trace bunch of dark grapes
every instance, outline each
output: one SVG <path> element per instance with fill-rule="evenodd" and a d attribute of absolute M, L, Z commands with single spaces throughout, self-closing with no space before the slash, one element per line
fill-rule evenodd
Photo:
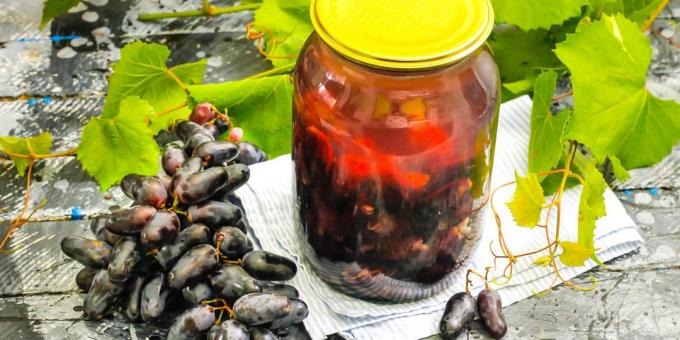
<path fill-rule="evenodd" d="M 490 336 L 495 339 L 500 339 L 507 333 L 507 325 L 502 310 L 502 302 L 500 297 L 496 291 L 487 287 L 479 293 L 476 300 L 469 292 L 460 292 L 451 297 L 446 305 L 443 317 L 440 322 L 440 328 L 441 336 L 445 339 L 454 339 L 464 330 L 468 323 L 478 316 Z"/>
<path fill-rule="evenodd" d="M 121 190 L 135 202 L 130 208 L 115 211 L 106 219 L 93 220 L 91 227 L 98 240 L 69 236 L 61 241 L 62 252 L 86 266 L 75 276 L 78 287 L 87 292 L 83 308 L 86 319 L 97 320 L 120 313 L 131 322 L 146 322 L 169 326 L 167 339 L 310 339 L 301 322 L 308 316 L 308 309 L 295 288 L 282 282 L 292 279 L 297 271 L 295 263 L 284 257 L 262 250 L 255 250 L 247 234 L 246 222 L 240 199 L 232 193 L 247 181 L 250 173 L 248 165 L 266 160 L 266 155 L 252 143 L 215 140 L 217 136 L 233 130 L 227 123 L 216 117 L 209 104 L 196 105 L 188 121 L 180 122 L 174 130 L 178 140 L 165 144 L 161 161 L 164 174 L 152 177 L 144 177 L 133 174 L 127 175 L 121 182 Z"/>

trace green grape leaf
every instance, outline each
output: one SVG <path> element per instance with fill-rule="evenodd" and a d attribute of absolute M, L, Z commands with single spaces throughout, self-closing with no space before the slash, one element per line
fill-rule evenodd
<path fill-rule="evenodd" d="M 255 11 L 255 29 L 259 29 L 263 33 L 265 33 L 266 43 L 265 50 L 268 55 L 274 67 L 279 67 L 294 63 L 303 45 L 313 30 L 309 12 L 310 0 L 264 0 L 260 8 Z"/>
<path fill-rule="evenodd" d="M 193 99 L 197 102 L 209 101 L 219 108 L 227 110 L 230 117 L 236 126 L 241 127 L 244 131 L 243 139 L 253 142 L 262 148 L 272 157 L 291 152 L 292 110 L 292 84 L 290 74 L 255 79 L 226 82 L 225 83 L 190 86 L 189 91 Z"/>
<path fill-rule="evenodd" d="M 578 243 L 564 241 L 559 243 L 563 250 L 563 251 L 559 256 L 560 261 L 567 266 L 577 267 L 584 266 L 587 259 L 591 258 L 595 256 L 595 250 L 591 248 L 587 248 Z"/>
<path fill-rule="evenodd" d="M 647 21 L 649 17 L 657 11 L 659 7 L 664 4 L 664 0 L 590 0 L 590 6 L 592 10 L 591 17 L 596 18 L 600 18 L 602 14 L 607 14 L 611 15 L 621 13 L 625 15 L 629 19 L 635 22 L 639 25 L 643 25 Z"/>
<path fill-rule="evenodd" d="M 80 0 L 45 0 L 43 6 L 42 16 L 39 28 L 41 29 L 45 28 L 47 24 L 53 19 L 65 13 L 70 9 L 76 6 L 80 3 Z"/>
<path fill-rule="evenodd" d="M 27 138 L 7 136 L 0 137 L 0 153 L 7 152 L 24 155 L 30 155 L 32 150 L 34 154 L 48 154 L 52 146 L 52 134 L 45 132 L 39 135 Z M 24 176 L 24 175 L 31 160 L 15 157 L 10 157 L 14 164 L 20 176 Z"/>
<path fill-rule="evenodd" d="M 624 181 L 630 178 L 631 177 L 628 171 L 624 168 L 619 159 L 613 156 L 609 156 L 611 167 L 615 177 L 620 181 Z"/>
<path fill-rule="evenodd" d="M 120 101 L 129 96 L 137 96 L 149 102 L 158 116 L 150 117 L 151 127 L 154 134 L 170 126 L 173 121 L 187 118 L 191 111 L 186 107 L 179 107 L 187 102 L 187 94 L 182 86 L 201 83 L 204 75 L 206 60 L 175 66 L 169 69 L 166 64 L 171 51 L 164 45 L 139 42 L 133 42 L 123 47 L 121 51 L 121 59 L 112 66 L 113 73 L 109 80 L 109 90 L 103 110 L 102 119 L 117 114 Z"/>
<path fill-rule="evenodd" d="M 118 182 L 127 174 L 137 174 L 147 176 L 156 175 L 159 167 L 158 160 L 160 153 L 159 148 L 148 125 L 149 119 L 154 116 L 154 111 L 149 103 L 137 97 L 128 97 L 119 102 L 119 112 L 106 116 L 93 117 L 84 128 L 77 156 L 83 167 L 99 184 L 102 192 Z"/>
<path fill-rule="evenodd" d="M 592 160 L 586 164 L 585 169 L 582 169 L 585 181 L 579 203 L 578 226 L 578 243 L 587 248 L 594 248 L 594 233 L 596 225 L 595 221 L 606 214 L 606 210 L 604 198 L 604 192 L 607 185 L 600 171 L 597 169 L 595 160 Z"/>
<path fill-rule="evenodd" d="M 620 14 L 612 17 L 603 14 L 602 20 L 586 26 L 579 32 L 568 36 L 567 40 L 557 45 L 556 54 L 571 70 L 574 90 L 574 112 L 563 139 L 576 140 L 588 146 L 598 159 L 604 159 L 608 156 L 618 157 L 625 169 L 652 165 L 669 153 L 680 138 L 680 104 L 673 101 L 664 101 L 652 95 L 645 87 L 647 73 L 651 60 L 652 52 L 649 39 L 644 36 L 637 25 Z"/>
<path fill-rule="evenodd" d="M 552 257 L 551 257 L 547 255 L 537 258 L 534 262 L 533 260 L 532 265 L 539 265 L 543 267 L 546 267 L 550 265 L 552 258 Z"/>
<path fill-rule="evenodd" d="M 664 0 L 624 0 L 624 12 L 629 19 L 637 23 L 641 26 L 650 18 L 650 16 L 656 12 L 660 6 L 664 5 Z"/>
<path fill-rule="evenodd" d="M 581 15 L 581 7 L 588 4 L 588 0 L 554 0 L 547 2 L 544 0 L 492 0 L 497 23 L 506 23 L 517 26 L 526 31 L 539 28 L 549 28 L 553 25 L 558 25 L 570 18 Z"/>
<path fill-rule="evenodd" d="M 488 41 L 497 61 L 504 91 L 503 100 L 506 101 L 518 95 L 530 92 L 535 79 L 542 69 L 557 69 L 564 67 L 552 50 L 554 45 L 550 32 L 544 29 L 524 32 L 514 27 L 505 26 L 496 28 Z"/>
<path fill-rule="evenodd" d="M 540 74 L 536 80 L 534 86 L 534 90 L 533 103 L 531 117 L 531 130 L 528 157 L 528 166 L 530 172 L 539 173 L 551 170 L 558 163 L 563 152 L 562 143 L 562 134 L 569 117 L 569 112 L 561 112 L 555 115 L 551 113 L 552 102 L 552 98 L 555 91 L 558 74 L 552 71 L 547 71 Z"/>
<path fill-rule="evenodd" d="M 514 219 L 519 226 L 534 228 L 538 224 L 545 199 L 543 193 L 542 189 L 535 173 L 528 173 L 526 177 L 521 177 L 515 172 L 517 186 L 512 199 L 507 205 L 512 213 Z"/>

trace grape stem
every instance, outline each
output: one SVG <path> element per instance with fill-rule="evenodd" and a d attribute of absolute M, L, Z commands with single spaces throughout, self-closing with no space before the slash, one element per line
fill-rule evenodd
<path fill-rule="evenodd" d="M 218 7 L 210 4 L 206 1 L 203 1 L 202 9 L 196 10 L 182 11 L 172 12 L 144 13 L 139 15 L 137 20 L 144 21 L 150 21 L 174 18 L 209 16 L 214 16 L 250 10 L 254 10 L 259 8 L 262 4 L 249 4 L 225 7 Z"/>
<path fill-rule="evenodd" d="M 293 69 L 295 65 L 295 61 L 291 63 L 287 64 L 273 68 L 269 70 L 252 75 L 245 78 L 243 79 L 246 80 L 250 80 L 264 77 L 274 75 L 282 74 L 286 73 L 290 73 Z"/>
<path fill-rule="evenodd" d="M 494 258 L 493 267 L 486 267 L 487 273 L 483 276 L 488 288 L 488 274 L 490 269 L 497 268 L 497 260 L 502 259 L 507 260 L 507 264 L 503 270 L 504 282 L 498 282 L 496 278 L 491 281 L 500 286 L 510 283 L 514 270 L 514 266 L 519 258 L 537 254 L 547 250 L 549 259 L 549 264 L 555 272 L 552 284 L 544 292 L 549 292 L 551 287 L 559 280 L 570 288 L 581 291 L 588 291 L 594 289 L 597 283 L 596 279 L 591 275 L 592 285 L 588 287 L 581 287 L 566 279 L 562 276 L 555 257 L 560 241 L 561 204 L 568 178 L 576 178 L 582 185 L 585 182 L 583 177 L 571 170 L 579 154 L 577 141 L 570 141 L 565 168 L 548 171 L 537 174 L 538 177 L 543 177 L 554 174 L 562 174 L 562 178 L 559 186 L 549 203 L 541 207 L 547 210 L 544 224 L 539 226 L 545 228 L 546 238 L 546 246 L 538 249 L 520 254 L 513 254 L 510 250 L 503 235 L 502 222 L 494 203 L 494 197 L 497 191 L 517 183 L 514 181 L 503 184 L 495 188 L 492 192 L 489 201 L 498 229 L 498 238 L 502 255 L 497 254 L 493 249 L 493 243 L 490 244 L 490 250 Z M 550 226 L 549 222 L 554 207 L 557 212 L 554 234 L 555 234 L 554 240 L 551 240 Z M 482 277 L 482 275 L 469 268 L 466 277 L 466 291 L 469 292 L 471 283 L 470 274 Z"/>
<path fill-rule="evenodd" d="M 653 23 L 663 10 L 668 4 L 670 0 L 663 0 L 655 10 L 651 16 L 647 19 L 641 28 L 642 32 L 649 30 Z"/>
<path fill-rule="evenodd" d="M 32 153 L 27 155 L 25 154 L 21 154 L 15 153 L 0 149 L 1 153 L 13 158 L 16 158 L 32 160 L 42 159 L 57 158 L 62 157 L 71 156 L 76 154 L 78 150 L 77 148 L 73 148 L 62 152 L 58 152 L 49 154 L 36 154 Z"/>
<path fill-rule="evenodd" d="M 26 187 L 24 200 L 22 209 L 12 225 L 5 235 L 0 243 L 0 252 L 4 253 L 6 252 L 4 249 L 6 244 L 17 229 L 21 227 L 27 221 L 23 219 L 23 217 L 27 210 L 30 202 L 30 197 L 31 180 L 32 172 L 34 165 L 35 160 L 31 159 L 28 166 L 26 176 Z M 33 152 L 30 144 L 27 144 L 30 151 Z"/>

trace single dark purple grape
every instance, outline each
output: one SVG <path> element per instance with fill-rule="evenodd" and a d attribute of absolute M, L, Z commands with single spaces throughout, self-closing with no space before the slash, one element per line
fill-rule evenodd
<path fill-rule="evenodd" d="M 108 264 L 108 260 L 113 248 L 107 243 L 97 240 L 93 240 L 75 236 L 68 236 L 61 240 L 61 248 L 64 254 L 87 267 L 98 269 L 105 268 Z"/>
<path fill-rule="evenodd" d="M 140 306 L 140 312 L 142 319 L 146 322 L 156 321 L 162 314 L 166 307 L 167 298 L 170 292 L 167 287 L 164 273 L 160 272 L 155 275 L 152 279 L 145 284 L 142 292 Z"/>
<path fill-rule="evenodd" d="M 239 259 L 249 252 L 253 250 L 253 245 L 250 239 L 240 229 L 233 227 L 221 227 L 213 236 L 213 243 L 217 248 L 218 239 L 221 239 L 219 249 L 221 253 L 231 259 Z"/>
<path fill-rule="evenodd" d="M 171 193 L 171 186 L 173 177 L 165 174 L 160 174 L 154 177 L 159 180 L 165 188 L 167 193 Z M 170 198 L 168 197 L 167 201 L 166 202 L 166 206 L 171 203 L 172 203 Z"/>
<path fill-rule="evenodd" d="M 238 146 L 232 142 L 226 141 L 209 141 L 198 146 L 193 150 L 192 157 L 198 157 L 202 159 L 204 166 L 208 167 L 221 165 L 234 159 L 238 154 Z"/>
<path fill-rule="evenodd" d="M 169 270 L 179 258 L 187 251 L 197 245 L 208 243 L 210 239 L 210 229 L 206 226 L 202 224 L 194 224 L 179 232 L 179 233 L 173 243 L 167 244 L 161 247 L 156 254 L 155 258 L 162 267 Z"/>
<path fill-rule="evenodd" d="M 170 176 L 174 176 L 177 171 L 182 165 L 188 157 L 183 148 L 182 144 L 173 142 L 166 145 L 163 151 L 161 162 L 164 172 Z"/>
<path fill-rule="evenodd" d="M 99 270 L 87 267 L 83 267 L 77 274 L 75 280 L 78 287 L 85 292 L 89 291 L 94 278 L 98 271 Z"/>
<path fill-rule="evenodd" d="M 140 185 L 136 189 L 134 199 L 136 205 L 149 205 L 158 209 L 164 207 L 168 198 L 168 192 L 164 184 L 156 177 L 143 177 L 140 182 Z"/>
<path fill-rule="evenodd" d="M 116 244 L 123 236 L 110 232 L 105 226 L 106 219 L 102 218 L 93 219 L 90 225 L 92 231 L 96 236 L 97 239 L 105 242 L 114 247 Z"/>
<path fill-rule="evenodd" d="M 242 266 L 250 275 L 257 279 L 263 280 L 280 281 L 284 281 L 292 279 L 296 275 L 297 267 L 293 261 L 285 257 L 261 250 L 255 250 L 248 253 L 243 257 Z"/>
<path fill-rule="evenodd" d="M 302 322 L 308 315 L 308 308 L 306 304 L 298 299 L 292 299 L 282 295 L 255 293 L 243 296 L 234 303 L 234 315 L 237 320 L 249 326 L 260 326 L 272 329 L 287 327 Z"/>
<path fill-rule="evenodd" d="M 290 298 L 299 298 L 299 293 L 297 289 L 291 285 L 278 283 L 274 283 L 267 281 L 259 281 L 259 283 L 262 288 L 262 293 L 271 294 L 281 295 L 286 296 Z"/>
<path fill-rule="evenodd" d="M 174 212 L 167 210 L 160 210 L 150 219 L 141 231 L 140 238 L 142 245 L 148 248 L 155 248 L 170 242 L 175 238 L 179 231 L 180 225 L 180 220 Z"/>
<path fill-rule="evenodd" d="M 250 176 L 250 169 L 246 165 L 240 164 L 231 164 L 226 167 L 228 179 L 227 180 L 227 184 L 219 191 L 214 194 L 212 198 L 214 200 L 226 201 L 230 199 L 230 196 L 234 196 L 233 191 L 239 188 L 247 182 Z"/>
<path fill-rule="evenodd" d="M 312 340 L 310 335 L 302 322 L 288 327 L 276 329 L 275 332 L 276 336 L 281 340 Z"/>
<path fill-rule="evenodd" d="M 210 132 L 213 137 L 213 138 L 217 140 L 220 134 L 220 132 L 217 126 L 216 126 L 213 124 L 207 123 L 202 125 L 203 128 Z"/>
<path fill-rule="evenodd" d="M 215 119 L 216 115 L 212 108 L 212 104 L 208 103 L 200 103 L 195 106 L 192 112 L 189 117 L 189 120 L 197 124 L 201 125 L 206 123 L 214 119 Z"/>
<path fill-rule="evenodd" d="M 115 303 L 119 296 L 125 290 L 125 285 L 121 283 L 117 283 L 111 280 L 107 270 L 101 269 L 95 276 L 93 280 L 89 291 L 85 298 L 84 305 L 84 311 L 85 317 L 89 320 L 99 320 L 103 318 L 107 310 Z"/>
<path fill-rule="evenodd" d="M 218 118 L 214 120 L 214 124 L 213 124 L 217 129 L 219 132 L 219 134 L 222 134 L 226 132 L 230 129 L 230 125 L 226 121 L 219 118 Z"/>
<path fill-rule="evenodd" d="M 268 160 L 267 154 L 254 144 L 246 141 L 243 141 L 238 144 L 238 157 L 236 158 L 236 162 L 241 164 L 250 165 L 266 161 Z"/>
<path fill-rule="evenodd" d="M 182 183 L 190 176 L 201 171 L 203 169 L 202 162 L 200 158 L 190 158 L 179 168 L 173 178 L 170 188 L 171 188 L 170 192 L 174 194 L 177 187 Z"/>
<path fill-rule="evenodd" d="M 109 244 L 110 245 L 115 246 L 120 239 L 124 237 L 123 235 L 116 234 L 110 231 L 106 228 L 101 228 L 97 234 L 97 239 L 105 242 Z"/>
<path fill-rule="evenodd" d="M 190 137 L 187 142 L 185 146 L 185 152 L 188 154 L 192 154 L 194 150 L 195 149 L 201 145 L 205 143 L 210 142 L 215 140 L 211 133 L 210 132 L 206 130 L 206 134 L 197 134 Z"/>
<path fill-rule="evenodd" d="M 204 275 L 213 270 L 220 263 L 216 253 L 215 248 L 206 244 L 202 244 L 194 247 L 185 253 L 177 262 L 168 274 L 168 283 L 171 288 L 176 289 L 181 289 L 191 280 Z"/>
<path fill-rule="evenodd" d="M 278 337 L 271 331 L 265 328 L 261 327 L 248 327 L 248 330 L 250 334 L 250 339 L 253 340 L 278 340 Z"/>
<path fill-rule="evenodd" d="M 496 291 L 490 288 L 486 288 L 481 291 L 477 297 L 477 304 L 479 315 L 483 322 L 490 336 L 496 339 L 502 338 L 507 333 L 507 324 L 502 311 L 502 302 L 500 297 Z"/>
<path fill-rule="evenodd" d="M 210 284 L 218 295 L 230 301 L 234 301 L 244 295 L 251 293 L 258 293 L 262 291 L 262 288 L 257 280 L 252 277 L 242 268 L 236 265 L 225 265 L 209 277 Z"/>
<path fill-rule="evenodd" d="M 135 237 L 125 237 L 118 242 L 114 248 L 109 261 L 108 267 L 109 275 L 112 281 L 117 282 L 126 282 L 131 276 L 135 268 L 142 258 L 143 254 L 139 240 Z"/>
<path fill-rule="evenodd" d="M 143 289 L 145 285 L 145 276 L 140 276 L 131 280 L 128 286 L 128 298 L 123 308 L 123 313 L 127 319 L 131 322 L 139 322 L 141 315 L 141 298 Z"/>
<path fill-rule="evenodd" d="M 178 124 L 176 128 L 175 133 L 180 140 L 186 145 L 189 139 L 193 136 L 199 134 L 210 135 L 210 132 L 205 129 L 199 124 L 197 124 L 191 121 L 183 121 Z"/>
<path fill-rule="evenodd" d="M 110 231 L 117 234 L 130 235 L 139 234 L 146 224 L 153 216 L 158 211 L 154 207 L 146 205 L 141 205 L 115 211 L 110 215 L 106 221 L 106 228 Z"/>
<path fill-rule="evenodd" d="M 121 181 L 120 185 L 121 189 L 126 196 L 132 199 L 135 199 L 135 193 L 137 189 L 141 184 L 142 176 L 135 174 L 127 174 Z"/>
<path fill-rule="evenodd" d="M 235 226 L 240 228 L 243 227 L 242 218 L 242 211 L 236 206 L 227 202 L 213 201 L 208 201 L 197 205 L 191 205 L 187 211 L 187 216 L 192 223 L 203 223 L 210 227 L 214 230 L 223 226 Z M 244 227 L 242 231 L 246 229 Z"/>
<path fill-rule="evenodd" d="M 467 324 L 475 318 L 477 308 L 474 297 L 468 293 L 464 292 L 459 292 L 452 296 L 447 303 L 444 312 L 443 316 L 440 322 L 440 330 L 441 336 L 445 339 L 455 339 L 465 328 Z"/>
<path fill-rule="evenodd" d="M 187 310 L 178 317 L 168 331 L 167 340 L 176 340 L 199 339 L 201 335 L 213 326 L 215 322 L 215 314 L 208 305 L 200 305 Z"/>
<path fill-rule="evenodd" d="M 183 288 L 181 291 L 182 296 L 186 302 L 192 305 L 200 304 L 203 301 L 210 300 L 213 296 L 212 288 L 206 283 L 201 281 L 197 281 L 190 284 Z"/>
<path fill-rule="evenodd" d="M 175 193 L 177 197 L 182 203 L 191 205 L 206 201 L 218 191 L 226 185 L 228 177 L 227 170 L 223 167 L 213 167 L 191 175 L 184 181 L 175 188 Z"/>
<path fill-rule="evenodd" d="M 134 200 L 136 205 L 150 205 L 159 208 L 164 206 L 167 200 L 168 193 L 167 190 L 161 181 L 155 177 L 143 177 L 133 174 L 131 174 L 124 177 L 121 183 L 121 190 L 130 198 Z"/>
<path fill-rule="evenodd" d="M 235 320 L 227 320 L 218 325 L 213 325 L 210 329 L 208 333 L 207 340 L 250 340 L 250 336 L 246 326 Z"/>
<path fill-rule="evenodd" d="M 89 224 L 91 232 L 95 235 L 97 235 L 99 230 L 105 226 L 105 219 L 103 218 L 94 218 L 90 220 L 90 224 Z"/>
<path fill-rule="evenodd" d="M 290 306 L 288 314 L 284 317 L 274 321 L 270 324 L 268 328 L 272 329 L 276 329 L 288 327 L 297 324 L 302 323 L 304 319 L 306 319 L 309 314 L 309 309 L 305 302 L 299 299 L 295 298 L 288 298 L 290 302 Z"/>
<path fill-rule="evenodd" d="M 185 301 L 191 304 L 199 304 L 201 301 L 209 299 L 214 295 L 211 288 L 207 283 L 203 282 L 198 282 L 193 284 L 189 285 L 182 289 L 182 294 Z"/>

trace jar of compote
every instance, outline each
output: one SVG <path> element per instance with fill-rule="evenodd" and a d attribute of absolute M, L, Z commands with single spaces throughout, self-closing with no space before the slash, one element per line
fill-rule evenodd
<path fill-rule="evenodd" d="M 312 0 L 310 11 L 315 32 L 308 39 L 297 62 L 295 73 L 293 156 L 296 176 L 295 199 L 306 263 L 326 282 L 345 293 L 361 298 L 397 302 L 419 299 L 433 295 L 451 284 L 453 273 L 464 263 L 481 235 L 484 211 L 488 198 L 499 103 L 499 77 L 496 64 L 485 42 L 494 26 L 493 10 L 489 0 L 449 0 L 423 1 L 401 0 Z"/>

